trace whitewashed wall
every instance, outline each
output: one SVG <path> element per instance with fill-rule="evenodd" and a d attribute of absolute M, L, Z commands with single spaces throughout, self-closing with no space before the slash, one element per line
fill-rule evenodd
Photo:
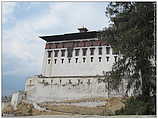
<path fill-rule="evenodd" d="M 73 56 L 70 63 L 68 62 L 67 53 L 67 49 L 65 48 L 55 49 L 51 49 L 52 50 L 52 54 L 50 60 L 51 58 L 51 62 L 52 63 L 48 64 L 48 50 L 50 51 L 50 49 L 47 49 L 46 48 L 43 61 L 42 74 L 42 75 L 50 77 L 48 76 L 90 76 L 103 75 L 103 71 L 108 72 L 106 71 L 111 71 L 112 67 L 112 66 L 115 61 L 114 56 L 116 55 L 112 55 L 112 49 L 110 48 L 110 54 L 107 54 L 106 51 L 106 47 L 110 47 L 109 46 L 92 46 L 90 47 L 80 47 L 74 48 L 73 52 Z M 87 55 L 85 56 L 82 55 L 82 48 L 87 48 Z M 65 55 L 65 57 L 61 57 L 61 50 L 64 49 L 66 50 Z M 79 56 L 75 56 L 75 49 L 80 49 Z M 54 57 L 54 50 L 59 50 L 58 57 Z M 95 48 L 94 53 L 94 55 L 90 55 L 90 48 Z M 100 47 L 102 47 L 102 55 L 98 55 L 99 50 L 97 49 Z M 83 63 L 83 57 L 87 58 L 85 63 Z M 109 57 L 109 61 L 107 63 L 107 58 L 106 60 L 107 55 Z M 103 61 L 99 62 L 99 57 L 103 58 L 101 60 Z M 55 63 L 54 59 L 57 59 L 57 63 L 55 65 L 54 61 Z M 62 65 L 61 60 L 62 59 L 64 59 L 64 63 Z M 91 57 L 94 57 L 93 62 L 91 62 Z M 76 63 L 76 58 L 78 58 L 78 63 Z"/>
<path fill-rule="evenodd" d="M 105 87 L 106 84 L 103 82 L 99 82 L 97 77 L 93 78 L 71 78 L 42 78 L 32 77 L 27 80 L 25 86 L 25 90 L 27 93 L 27 99 L 33 101 L 38 102 L 57 101 L 69 100 L 76 99 L 86 98 L 103 97 L 107 97 L 108 92 L 106 88 Z M 110 94 L 112 97 L 115 96 L 123 96 L 124 94 L 124 89 L 123 91 L 121 86 L 120 88 L 120 92 L 119 93 L 115 92 L 115 91 Z M 69 80 L 71 80 L 72 84 L 69 84 Z M 78 80 L 80 80 L 80 82 L 78 85 Z M 88 84 L 88 81 L 90 81 L 90 84 Z M 43 82 L 44 79 L 45 85 Z M 53 80 L 53 82 L 50 81 Z M 61 83 L 60 81 L 61 79 Z"/>

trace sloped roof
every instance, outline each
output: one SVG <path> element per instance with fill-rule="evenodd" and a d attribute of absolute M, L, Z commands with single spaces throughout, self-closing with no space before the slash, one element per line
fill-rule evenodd
<path fill-rule="evenodd" d="M 59 41 L 72 40 L 88 39 L 91 38 L 97 38 L 97 34 L 100 32 L 97 31 L 92 31 L 90 32 L 74 33 L 59 35 L 45 36 L 40 36 L 40 38 L 41 38 L 47 42 Z"/>

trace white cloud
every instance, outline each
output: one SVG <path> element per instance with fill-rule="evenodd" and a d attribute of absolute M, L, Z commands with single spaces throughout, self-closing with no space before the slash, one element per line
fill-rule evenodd
<path fill-rule="evenodd" d="M 2 2 L 2 13 L 3 17 L 2 18 L 2 22 L 5 23 L 7 22 L 9 18 L 13 17 L 12 14 L 14 11 L 16 6 L 16 2 Z"/>
<path fill-rule="evenodd" d="M 34 17 L 21 21 L 17 21 L 13 28 L 7 30 L 3 30 L 3 53 L 5 56 L 9 56 L 20 61 L 25 62 L 22 64 L 18 64 L 14 71 L 9 71 L 5 73 L 8 74 L 16 74 L 34 72 L 39 71 L 40 74 L 41 69 L 43 54 L 44 47 L 45 43 L 37 36 L 47 33 L 53 35 L 54 33 L 58 34 L 68 32 L 76 32 L 77 28 L 82 26 L 83 24 L 92 30 L 100 30 L 103 26 L 108 24 L 106 20 L 107 20 L 104 16 L 104 9 L 98 9 L 98 7 L 95 7 L 95 4 L 87 4 L 61 3 L 57 3 L 55 4 L 51 4 L 47 10 L 39 16 L 35 15 Z M 10 6 L 11 6 L 10 10 L 3 14 L 6 16 L 10 15 L 14 12 L 15 4 L 5 4 L 5 9 Z"/>

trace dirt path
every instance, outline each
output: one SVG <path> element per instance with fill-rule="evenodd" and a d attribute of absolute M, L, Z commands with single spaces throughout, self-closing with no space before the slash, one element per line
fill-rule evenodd
<path fill-rule="evenodd" d="M 32 116 L 24 116 L 27 118 L 156 118 L 156 115 L 125 115 L 111 116 L 106 116 L 92 115 L 80 115 L 74 114 L 76 115 L 46 115 Z"/>

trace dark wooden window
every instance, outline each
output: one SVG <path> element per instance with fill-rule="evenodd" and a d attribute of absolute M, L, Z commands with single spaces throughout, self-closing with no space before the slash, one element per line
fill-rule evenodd
<path fill-rule="evenodd" d="M 95 48 L 90 48 L 90 55 L 94 55 L 94 52 Z"/>
<path fill-rule="evenodd" d="M 83 63 L 85 63 L 86 58 L 83 58 Z"/>
<path fill-rule="evenodd" d="M 69 84 L 72 84 L 71 80 L 69 80 Z"/>
<path fill-rule="evenodd" d="M 64 59 L 61 59 L 63 65 L 64 62 Z"/>
<path fill-rule="evenodd" d="M 102 55 L 102 47 L 100 47 L 98 48 L 99 52 L 99 55 Z"/>
<path fill-rule="evenodd" d="M 79 53 L 80 49 L 75 49 L 75 56 L 79 56 Z"/>
<path fill-rule="evenodd" d="M 78 62 L 78 58 L 76 58 L 76 64 Z"/>
<path fill-rule="evenodd" d="M 117 60 L 117 56 L 114 56 L 115 60 L 116 63 Z"/>
<path fill-rule="evenodd" d="M 48 60 L 48 64 L 50 64 L 51 60 L 49 58 Z"/>
<path fill-rule="evenodd" d="M 70 57 L 68 60 L 69 64 L 71 61 Z"/>
<path fill-rule="evenodd" d="M 87 84 L 90 85 L 90 80 L 89 78 Z"/>
<path fill-rule="evenodd" d="M 55 65 L 57 63 L 57 59 L 54 59 Z"/>
<path fill-rule="evenodd" d="M 52 51 L 48 51 L 48 58 L 52 57 L 51 56 Z"/>
<path fill-rule="evenodd" d="M 91 62 L 93 62 L 93 57 L 91 57 Z"/>
<path fill-rule="evenodd" d="M 73 49 L 72 48 L 68 48 L 67 51 L 67 57 L 72 57 Z"/>
<path fill-rule="evenodd" d="M 100 56 L 99 58 L 99 62 L 101 62 L 102 58 Z"/>
<path fill-rule="evenodd" d="M 54 57 L 58 57 L 58 54 L 59 50 L 54 50 L 55 54 L 54 53 Z"/>
<path fill-rule="evenodd" d="M 106 54 L 110 54 L 110 47 L 106 47 Z"/>
<path fill-rule="evenodd" d="M 65 50 L 61 50 L 61 57 L 64 57 L 65 55 Z"/>
<path fill-rule="evenodd" d="M 83 49 L 83 56 L 86 56 L 87 50 L 87 48 L 83 48 L 82 51 Z"/>
<path fill-rule="evenodd" d="M 108 63 L 109 60 L 109 57 L 106 57 Z"/>

